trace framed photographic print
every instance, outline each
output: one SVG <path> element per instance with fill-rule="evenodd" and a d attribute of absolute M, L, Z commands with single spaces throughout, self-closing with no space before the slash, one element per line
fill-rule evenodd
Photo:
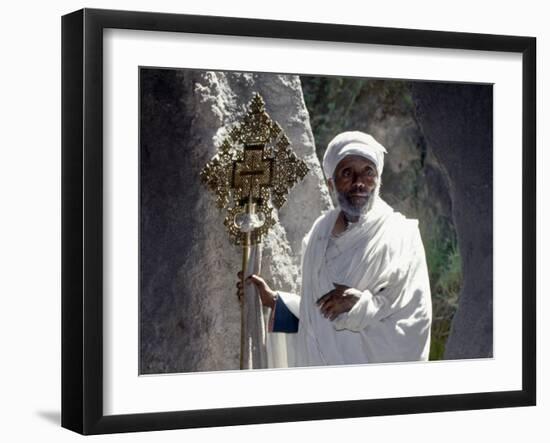
<path fill-rule="evenodd" d="M 217 17 L 84 9 L 62 17 L 62 159 L 63 163 L 62 426 L 77 432 L 91 434 L 535 405 L 536 398 L 535 275 L 535 50 L 535 38 Z M 336 390 L 318 389 L 321 384 L 344 377 L 348 382 Z"/>

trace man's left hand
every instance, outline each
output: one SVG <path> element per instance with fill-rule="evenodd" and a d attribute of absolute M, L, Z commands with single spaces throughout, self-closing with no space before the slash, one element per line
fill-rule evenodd
<path fill-rule="evenodd" d="M 357 302 L 361 295 L 361 291 L 357 290 L 357 289 L 334 283 L 335 288 L 318 299 L 316 303 L 319 307 L 323 315 L 331 321 L 335 319 L 341 314 L 350 311 Z"/>

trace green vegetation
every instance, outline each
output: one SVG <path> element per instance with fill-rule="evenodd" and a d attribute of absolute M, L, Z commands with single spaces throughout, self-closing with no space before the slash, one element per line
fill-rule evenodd
<path fill-rule="evenodd" d="M 432 294 L 432 307 L 433 313 L 430 360 L 443 360 L 446 342 L 450 333 L 452 320 L 458 304 L 458 298 L 462 283 L 462 263 L 456 237 L 444 223 L 436 223 L 432 233 L 425 242 L 426 259 L 429 271 L 430 283 Z"/>
<path fill-rule="evenodd" d="M 413 103 L 408 82 L 402 81 L 366 79 L 348 77 L 333 77 L 301 76 L 305 104 L 310 112 L 310 121 L 315 138 L 318 155 L 321 159 L 328 143 L 338 132 L 358 129 L 357 121 L 361 120 L 366 124 L 371 121 L 382 121 L 389 116 L 409 114 L 413 113 Z M 367 107 L 363 106 L 367 101 Z"/>

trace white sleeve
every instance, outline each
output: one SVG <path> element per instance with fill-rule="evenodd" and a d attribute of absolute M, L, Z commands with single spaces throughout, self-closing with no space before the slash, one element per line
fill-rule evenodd
<path fill-rule="evenodd" d="M 277 293 L 280 298 L 291 312 L 298 318 L 299 318 L 300 305 L 300 301 L 301 297 L 296 294 L 283 292 L 278 290 Z"/>
<path fill-rule="evenodd" d="M 364 290 L 359 299 L 349 312 L 339 315 L 333 322 L 334 328 L 338 330 L 347 329 L 354 331 L 359 331 L 363 329 L 375 319 L 377 315 L 385 311 L 384 307 L 388 305 L 386 297 L 380 296 L 381 295 L 375 296 L 368 290 Z"/>
<path fill-rule="evenodd" d="M 349 312 L 341 314 L 333 322 L 334 328 L 338 330 L 346 329 L 359 332 L 374 322 L 381 321 L 392 315 L 409 315 L 416 306 L 412 305 L 418 304 L 416 313 L 419 321 L 424 321 L 425 317 L 431 317 L 431 306 L 429 281 L 424 250 L 419 234 L 413 236 L 408 263 L 403 263 L 388 281 L 388 285 L 382 290 L 378 289 L 375 294 L 368 290 L 363 291 L 359 299 Z M 404 309 L 407 305 L 408 309 Z"/>

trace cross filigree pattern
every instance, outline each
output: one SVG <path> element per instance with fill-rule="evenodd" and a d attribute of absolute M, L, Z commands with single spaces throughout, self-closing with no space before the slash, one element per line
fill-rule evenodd
<path fill-rule="evenodd" d="M 216 196 L 216 204 L 221 209 L 231 204 L 224 221 L 225 226 L 237 245 L 244 244 L 246 236 L 235 223 L 236 217 L 246 211 L 244 206 L 253 204 L 256 213 L 263 217 L 263 224 L 251 231 L 251 244 L 259 244 L 275 221 L 272 214 L 273 206 L 280 209 L 286 201 L 289 190 L 307 174 L 309 168 L 291 149 L 289 140 L 277 123 L 272 120 L 265 110 L 265 103 L 261 96 L 256 93 L 248 106 L 248 110 L 241 123 L 236 125 L 218 148 L 218 152 L 205 166 L 201 172 L 201 179 Z"/>

